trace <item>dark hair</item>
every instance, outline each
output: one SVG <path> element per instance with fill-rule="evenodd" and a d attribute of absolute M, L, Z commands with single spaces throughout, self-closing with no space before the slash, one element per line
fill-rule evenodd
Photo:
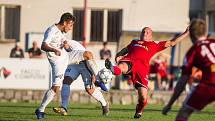
<path fill-rule="evenodd" d="M 109 43 L 107 41 L 105 42 L 103 42 L 103 46 L 105 46 Z"/>
<path fill-rule="evenodd" d="M 76 17 L 71 14 L 72 13 L 66 12 L 68 13 L 64 13 L 61 17 L 59 23 L 60 24 L 62 24 L 66 21 L 70 21 L 71 19 L 74 23 L 76 21 Z"/>
<path fill-rule="evenodd" d="M 201 19 L 195 19 L 191 21 L 190 29 L 189 29 L 191 40 L 194 41 L 198 39 L 200 37 L 206 35 L 207 29 L 205 21 Z"/>

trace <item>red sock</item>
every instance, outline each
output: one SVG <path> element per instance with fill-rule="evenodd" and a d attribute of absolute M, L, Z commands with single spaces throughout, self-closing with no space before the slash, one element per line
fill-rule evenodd
<path fill-rule="evenodd" d="M 138 104 L 136 106 L 136 113 L 142 113 L 144 108 L 147 104 L 147 99 L 143 101 L 142 100 L 138 100 Z"/>
<path fill-rule="evenodd" d="M 112 67 L 113 73 L 115 75 L 120 75 L 121 73 L 121 71 L 119 67 L 115 66 Z"/>

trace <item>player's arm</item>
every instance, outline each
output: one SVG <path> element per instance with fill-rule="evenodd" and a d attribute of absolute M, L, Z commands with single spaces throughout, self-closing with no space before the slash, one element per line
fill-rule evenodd
<path fill-rule="evenodd" d="M 188 75 L 182 75 L 179 80 L 177 84 L 176 85 L 175 90 L 174 88 L 174 92 L 167 105 L 163 108 L 162 113 L 162 114 L 166 115 L 169 111 L 171 108 L 171 107 L 176 100 L 177 98 L 178 100 L 178 98 L 183 91 L 186 85 L 187 81 L 188 81 L 190 76 Z"/>
<path fill-rule="evenodd" d="M 115 61 L 118 62 L 122 57 L 128 53 L 128 48 L 126 48 L 128 47 L 124 48 L 116 54 Z"/>
<path fill-rule="evenodd" d="M 70 46 L 67 40 L 66 39 L 63 43 L 63 47 L 67 52 L 71 52 L 72 50 L 70 47 Z"/>
<path fill-rule="evenodd" d="M 42 42 L 41 49 L 46 52 L 53 52 L 57 55 L 60 56 L 61 52 L 58 50 L 54 48 L 49 46 L 46 42 Z"/>
<path fill-rule="evenodd" d="M 180 42 L 186 37 L 189 35 L 189 25 L 184 32 L 178 36 L 174 37 L 173 39 L 169 40 L 165 43 L 165 47 L 169 47 L 174 46 Z"/>

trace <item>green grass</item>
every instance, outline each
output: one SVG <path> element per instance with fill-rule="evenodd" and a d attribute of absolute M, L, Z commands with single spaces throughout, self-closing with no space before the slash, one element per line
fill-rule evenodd
<path fill-rule="evenodd" d="M 135 109 L 134 110 L 135 105 L 110 105 L 110 112 L 109 116 L 105 117 L 101 116 L 101 109 L 99 105 L 97 104 L 71 104 L 69 110 L 68 110 L 70 115 L 68 116 L 61 116 L 57 114 L 52 111 L 52 107 L 57 106 L 58 106 L 58 104 L 54 104 L 52 103 L 47 107 L 44 121 L 133 121 L 131 120 L 136 121 L 133 118 L 134 113 Z M 0 121 L 27 121 L 36 120 L 36 118 L 34 114 L 34 111 L 39 104 L 29 103 L 0 103 Z M 160 111 L 161 113 L 162 106 L 158 105 L 148 105 L 145 109 L 145 110 L 141 119 L 141 120 L 146 121 L 174 121 L 176 115 L 179 107 L 173 107 L 172 111 L 166 116 L 161 115 Z M 195 113 L 192 115 L 189 121 L 214 121 L 215 119 L 215 108 L 211 106 L 205 109 L 201 112 Z"/>

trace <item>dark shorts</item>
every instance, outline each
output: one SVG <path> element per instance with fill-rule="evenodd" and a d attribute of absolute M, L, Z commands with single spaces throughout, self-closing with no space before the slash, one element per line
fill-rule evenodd
<path fill-rule="evenodd" d="M 187 97 L 185 100 L 184 105 L 195 110 L 202 110 L 205 106 L 214 101 L 215 101 L 215 86 L 212 85 L 200 84 L 199 85 L 195 87 L 192 91 Z"/>

